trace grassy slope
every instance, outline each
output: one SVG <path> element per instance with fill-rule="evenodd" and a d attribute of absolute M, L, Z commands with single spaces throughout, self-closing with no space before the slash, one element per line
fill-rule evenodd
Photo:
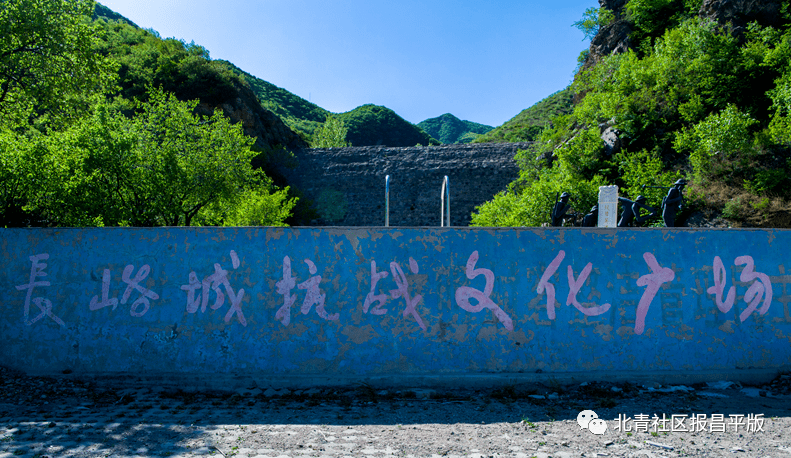
<path fill-rule="evenodd" d="M 573 110 L 572 100 L 573 96 L 569 87 L 549 96 L 523 111 L 502 125 L 476 138 L 473 143 L 500 142 L 521 142 L 534 141 L 543 128 L 550 124 L 551 118 L 559 114 L 568 114 Z"/>

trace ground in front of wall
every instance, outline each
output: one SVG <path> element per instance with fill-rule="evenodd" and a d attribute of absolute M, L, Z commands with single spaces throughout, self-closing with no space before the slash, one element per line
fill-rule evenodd
<path fill-rule="evenodd" d="M 254 388 L 231 393 L 169 391 L 153 385 L 114 391 L 73 380 L 27 377 L 0 368 L 0 458 L 21 457 L 365 457 L 675 457 L 680 456 L 791 457 L 791 377 L 784 374 L 765 386 L 747 387 L 728 382 L 690 386 L 663 386 L 656 384 L 615 384 L 602 382 L 568 386 L 507 387 L 482 391 L 462 390 L 447 391 L 420 389 L 379 390 L 364 384 L 346 388 L 318 388 L 296 391 Z"/>

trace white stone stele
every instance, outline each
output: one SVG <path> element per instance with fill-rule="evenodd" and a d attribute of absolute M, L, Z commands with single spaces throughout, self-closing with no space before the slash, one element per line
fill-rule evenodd
<path fill-rule="evenodd" d="M 606 227 L 615 228 L 617 225 L 617 219 L 618 215 L 617 211 L 618 207 L 618 186 L 613 185 L 611 186 L 599 186 L 598 206 L 599 210 L 598 215 L 598 227 Z"/>

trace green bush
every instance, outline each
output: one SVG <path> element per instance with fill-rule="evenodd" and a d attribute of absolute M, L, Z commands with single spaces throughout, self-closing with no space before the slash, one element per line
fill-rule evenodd
<path fill-rule="evenodd" d="M 713 113 L 703 120 L 690 128 L 679 132 L 676 137 L 674 145 L 678 150 L 690 152 L 689 160 L 695 177 L 703 182 L 710 178 L 730 172 L 736 167 L 744 166 L 744 161 L 753 157 L 756 153 L 752 128 L 758 122 L 733 105 L 729 105 L 719 113 Z"/>
<path fill-rule="evenodd" d="M 540 226 L 550 222 L 550 212 L 556 202 L 557 196 L 563 192 L 571 192 L 573 200 L 572 205 L 574 211 L 579 217 L 577 221 L 581 223 L 581 217 L 588 212 L 598 199 L 598 187 L 607 184 L 600 177 L 596 177 L 592 180 L 582 180 L 572 176 L 560 168 L 542 169 L 537 180 L 524 184 L 517 182 L 510 187 L 509 191 L 497 194 L 494 199 L 476 208 L 476 213 L 472 214 L 471 225 L 488 227 L 499 226 L 517 227 L 522 226 Z"/>

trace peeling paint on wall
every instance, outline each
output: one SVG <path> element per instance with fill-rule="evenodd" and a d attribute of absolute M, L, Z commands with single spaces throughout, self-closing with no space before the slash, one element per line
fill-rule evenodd
<path fill-rule="evenodd" d="M 372 375 L 407 374 L 614 371 L 672 371 L 788 368 L 791 364 L 791 275 L 785 275 L 786 256 L 791 250 L 791 230 L 500 229 L 272 228 L 95 228 L 86 229 L 0 229 L 0 301 L 1 364 L 35 373 L 120 373 L 137 372 Z"/>

